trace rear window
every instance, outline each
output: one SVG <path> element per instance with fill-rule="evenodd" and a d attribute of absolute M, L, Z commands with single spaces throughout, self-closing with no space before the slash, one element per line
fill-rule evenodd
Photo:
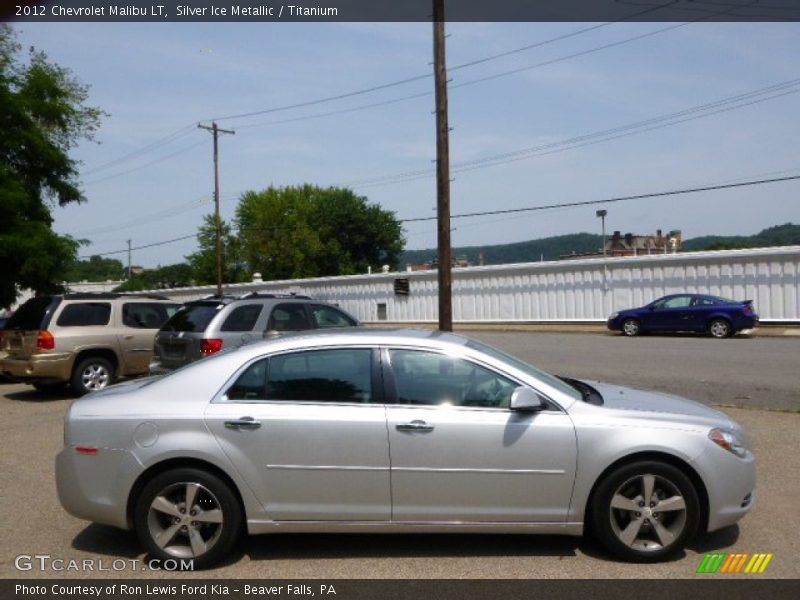
<path fill-rule="evenodd" d="M 162 330 L 167 331 L 190 332 L 201 332 L 205 330 L 212 320 L 225 305 L 217 302 L 205 302 L 186 305 L 172 316 L 163 326 Z"/>
<path fill-rule="evenodd" d="M 63 327 L 74 326 L 103 326 L 109 323 L 111 311 L 111 304 L 106 302 L 87 302 L 83 303 L 72 303 L 65 306 L 58 318 L 56 324 Z"/>
<path fill-rule="evenodd" d="M 20 306 L 14 314 L 9 319 L 5 327 L 6 329 L 29 330 L 38 330 L 46 327 L 43 323 L 48 308 L 53 301 L 53 297 L 43 296 L 30 299 Z"/>

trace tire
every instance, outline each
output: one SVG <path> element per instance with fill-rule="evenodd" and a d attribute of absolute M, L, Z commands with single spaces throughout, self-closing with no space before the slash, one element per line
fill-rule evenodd
<path fill-rule="evenodd" d="M 718 339 L 722 339 L 731 336 L 733 332 L 733 329 L 730 323 L 726 319 L 715 319 L 710 322 L 707 329 L 711 336 Z"/>
<path fill-rule="evenodd" d="M 228 555 L 242 533 L 242 512 L 239 502 L 229 486 L 216 476 L 197 468 L 178 468 L 158 475 L 145 485 L 136 501 L 134 517 L 135 529 L 141 543 L 151 556 L 163 560 L 175 560 L 180 567 L 182 560 L 193 559 L 192 569 L 204 569 L 215 565 Z M 186 503 L 188 494 L 193 494 L 192 506 L 187 510 Z"/>
<path fill-rule="evenodd" d="M 681 550 L 696 532 L 700 521 L 700 505 L 697 492 L 688 477 L 674 466 L 657 461 L 642 461 L 621 466 L 604 479 L 596 490 L 591 508 L 592 529 L 599 542 L 610 552 L 618 557 L 631 562 L 653 562 L 661 560 Z M 650 500 L 646 502 L 643 496 L 649 490 Z"/>
<path fill-rule="evenodd" d="M 621 330 L 623 334 L 629 337 L 633 337 L 639 335 L 641 332 L 641 326 L 640 322 L 636 319 L 632 318 L 627 318 L 622 322 L 621 326 Z"/>
<path fill-rule="evenodd" d="M 74 368 L 71 380 L 71 386 L 74 392 L 81 396 L 93 391 L 97 391 L 103 389 L 114 382 L 115 375 L 114 368 L 109 360 L 99 356 L 85 358 Z"/>

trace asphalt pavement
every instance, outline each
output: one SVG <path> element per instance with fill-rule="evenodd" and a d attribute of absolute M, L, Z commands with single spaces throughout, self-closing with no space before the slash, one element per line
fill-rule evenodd
<path fill-rule="evenodd" d="M 60 396 L 45 395 L 21 384 L 0 384 L 0 491 L 3 509 L 0 513 L 0 578 L 80 577 L 123 578 L 325 578 L 675 578 L 710 577 L 695 573 L 706 552 L 772 553 L 774 557 L 762 577 L 798 578 L 800 571 L 796 558 L 800 545 L 793 523 L 800 490 L 800 456 L 797 452 L 800 430 L 798 383 L 800 376 L 800 339 L 746 339 L 716 340 L 682 337 L 631 339 L 581 334 L 481 333 L 477 336 L 553 372 L 662 389 L 712 403 L 735 404 L 750 407 L 725 409 L 751 434 L 758 462 L 758 488 L 755 509 L 736 526 L 701 536 L 675 560 L 654 565 L 625 564 L 611 559 L 590 539 L 550 536 L 496 535 L 284 535 L 249 537 L 222 567 L 207 572 L 177 574 L 146 569 L 135 535 L 82 521 L 67 515 L 57 502 L 52 463 L 62 444 L 62 419 L 72 399 L 67 393 Z M 53 560 L 92 561 L 95 571 L 54 569 Z M 47 568 L 18 569 L 31 562 L 17 557 L 49 555 Z"/>

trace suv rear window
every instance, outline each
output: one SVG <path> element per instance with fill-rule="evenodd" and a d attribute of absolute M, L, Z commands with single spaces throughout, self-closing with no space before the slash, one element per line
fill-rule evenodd
<path fill-rule="evenodd" d="M 167 321 L 169 317 L 175 314 L 180 305 L 174 304 L 153 303 L 141 302 L 130 302 L 123 304 L 123 324 L 133 328 L 158 329 Z"/>
<path fill-rule="evenodd" d="M 65 306 L 59 316 L 56 323 L 59 326 L 103 326 L 109 323 L 111 311 L 111 304 L 106 302 L 86 302 L 84 303 L 72 303 Z"/>
<path fill-rule="evenodd" d="M 221 308 L 226 305 L 218 302 L 201 302 L 186 305 L 172 316 L 161 329 L 167 331 L 190 332 L 203 332 Z"/>
<path fill-rule="evenodd" d="M 49 296 L 43 296 L 30 299 L 23 303 L 11 317 L 6 324 L 5 329 L 9 330 L 14 329 L 27 331 L 34 330 L 38 330 L 46 327 L 43 323 L 48 308 L 53 301 L 53 298 Z"/>

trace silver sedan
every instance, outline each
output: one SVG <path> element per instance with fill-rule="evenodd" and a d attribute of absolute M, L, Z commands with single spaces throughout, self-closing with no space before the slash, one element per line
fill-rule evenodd
<path fill-rule="evenodd" d="M 723 413 L 679 397 L 550 375 L 493 348 L 458 335 L 419 331 L 353 330 L 290 336 L 249 345 L 188 366 L 169 375 L 117 385 L 75 401 L 65 417 L 65 446 L 56 459 L 56 478 L 60 501 L 69 513 L 88 520 L 136 531 L 146 551 L 156 558 L 190 561 L 194 568 L 207 568 L 225 557 L 243 533 L 302 532 L 479 532 L 592 534 L 613 554 L 625 560 L 658 561 L 680 550 L 698 531 L 712 531 L 734 524 L 753 507 L 755 487 L 754 459 L 744 430 Z"/>

